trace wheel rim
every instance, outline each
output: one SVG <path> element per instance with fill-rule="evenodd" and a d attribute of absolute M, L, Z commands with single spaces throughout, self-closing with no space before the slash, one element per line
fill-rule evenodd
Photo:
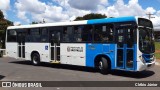
<path fill-rule="evenodd" d="M 33 63 L 36 64 L 38 63 L 38 58 L 35 56 L 33 56 Z"/>
<path fill-rule="evenodd" d="M 102 70 L 103 66 L 103 64 L 101 60 L 99 63 L 99 69 Z"/>

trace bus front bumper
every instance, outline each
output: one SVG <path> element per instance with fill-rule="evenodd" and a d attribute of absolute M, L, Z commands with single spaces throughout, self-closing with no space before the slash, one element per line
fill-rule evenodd
<path fill-rule="evenodd" d="M 150 63 L 144 63 L 141 61 L 137 61 L 137 71 L 141 71 L 149 69 L 155 66 L 155 64 L 156 60 L 155 60 Z"/>

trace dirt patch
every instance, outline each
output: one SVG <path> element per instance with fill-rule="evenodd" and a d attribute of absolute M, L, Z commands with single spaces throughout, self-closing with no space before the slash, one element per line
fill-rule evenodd
<path fill-rule="evenodd" d="M 155 53 L 160 53 L 160 50 L 156 50 Z"/>

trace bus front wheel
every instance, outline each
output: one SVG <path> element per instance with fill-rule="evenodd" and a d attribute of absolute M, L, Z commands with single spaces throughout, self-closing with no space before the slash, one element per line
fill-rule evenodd
<path fill-rule="evenodd" d="M 109 63 L 106 58 L 102 57 L 101 58 L 101 59 L 98 64 L 98 67 L 100 71 L 100 73 L 104 74 L 108 74 L 110 70 Z"/>
<path fill-rule="evenodd" d="M 37 53 L 33 53 L 32 58 L 32 64 L 36 66 L 40 65 L 40 55 Z"/>

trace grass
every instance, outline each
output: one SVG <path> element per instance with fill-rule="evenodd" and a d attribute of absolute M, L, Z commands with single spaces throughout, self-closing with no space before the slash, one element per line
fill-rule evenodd
<path fill-rule="evenodd" d="M 156 58 L 160 60 L 160 42 L 155 42 L 155 46 L 156 52 L 155 54 Z"/>

